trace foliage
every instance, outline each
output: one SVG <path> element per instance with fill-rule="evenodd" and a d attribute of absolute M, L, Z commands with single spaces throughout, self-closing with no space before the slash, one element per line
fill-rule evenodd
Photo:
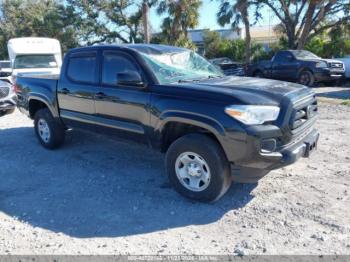
<path fill-rule="evenodd" d="M 251 58 L 251 44 L 250 27 L 252 22 L 250 20 L 249 12 L 254 5 L 256 7 L 255 14 L 255 18 L 254 23 L 259 19 L 260 15 L 258 11 L 259 5 L 253 4 L 253 2 L 248 0 L 219 0 L 221 3 L 217 16 L 218 23 L 222 26 L 227 24 L 231 24 L 232 29 L 239 30 L 241 29 L 239 27 L 242 22 L 245 29 L 245 63 L 249 63 Z"/>
<path fill-rule="evenodd" d="M 278 0 L 257 0 L 257 5 L 259 5 L 269 9 L 280 21 L 279 29 L 286 34 L 287 38 L 288 47 L 302 49 L 309 40 L 318 35 L 330 29 L 349 22 L 350 18 L 350 4 L 349 0 L 325 0 L 321 1 L 317 0 L 296 0 L 292 1 Z M 342 14 L 341 18 L 338 14 Z"/>
<path fill-rule="evenodd" d="M 64 52 L 65 51 L 70 48 L 78 46 L 77 29 L 74 25 L 79 23 L 80 18 L 74 15 L 74 11 L 71 7 L 67 7 L 54 0 L 13 0 L 9 1 L 3 1 L 0 5 L 0 55 L 1 59 L 5 59 L 7 56 L 7 41 L 12 38 L 17 37 L 33 36 L 44 37 L 50 37 L 58 39 L 61 43 Z"/>
<path fill-rule="evenodd" d="M 203 37 L 205 53 L 206 57 L 210 59 L 212 58 L 219 57 L 220 55 L 220 50 L 224 49 L 223 48 L 222 46 L 223 42 L 219 33 L 215 31 L 212 31 L 208 30 L 203 33 Z"/>
<path fill-rule="evenodd" d="M 169 0 L 163 0 L 159 2 L 157 10 L 158 14 L 166 14 L 167 16 L 163 21 L 161 28 L 162 28 L 162 36 L 166 39 L 162 40 L 172 45 L 189 46 L 193 45 L 188 38 L 188 29 L 193 29 L 198 25 L 199 21 L 199 8 L 203 2 L 200 0 L 179 0 L 175 1 Z"/>
<path fill-rule="evenodd" d="M 80 27 L 82 32 L 80 41 L 89 45 L 97 43 L 106 42 L 138 43 L 143 41 L 142 16 L 142 0 L 134 1 L 136 0 L 67 0 L 67 5 L 75 10 L 75 14 L 82 18 L 80 23 Z M 147 0 L 148 7 L 151 7 L 157 3 L 157 0 Z"/>
<path fill-rule="evenodd" d="M 345 100 L 341 102 L 341 105 L 350 106 L 350 100 Z"/>
<path fill-rule="evenodd" d="M 235 61 L 241 62 L 245 62 L 245 42 L 243 39 L 231 40 L 226 40 L 222 39 L 218 33 L 214 31 L 208 31 L 206 31 L 203 38 L 204 40 L 205 55 L 208 59 L 219 57 L 228 57 Z M 251 47 L 251 52 L 252 60 L 255 61 L 259 59 L 265 59 L 269 54 L 264 50 L 262 44 L 252 43 L 250 49 Z"/>

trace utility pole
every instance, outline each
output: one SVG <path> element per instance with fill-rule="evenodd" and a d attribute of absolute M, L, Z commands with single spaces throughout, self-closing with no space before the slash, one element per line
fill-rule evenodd
<path fill-rule="evenodd" d="M 149 22 L 148 24 L 149 10 L 149 6 L 147 0 L 144 0 L 142 6 L 143 19 L 144 37 L 144 42 L 148 44 L 149 42 L 150 44 Z"/>

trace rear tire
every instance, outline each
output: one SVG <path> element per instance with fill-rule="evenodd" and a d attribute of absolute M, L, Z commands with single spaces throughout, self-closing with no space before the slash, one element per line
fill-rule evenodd
<path fill-rule="evenodd" d="M 205 202 L 212 202 L 218 200 L 229 188 L 232 180 L 231 177 L 230 165 L 225 154 L 219 144 L 208 136 L 200 134 L 188 134 L 176 140 L 169 148 L 166 155 L 166 168 L 169 179 L 175 190 L 183 196 L 192 199 Z M 192 180 L 195 185 L 197 186 L 192 186 Z"/>
<path fill-rule="evenodd" d="M 36 111 L 34 122 L 35 132 L 39 141 L 45 148 L 50 149 L 55 149 L 59 147 L 64 143 L 65 137 L 65 129 L 61 122 L 55 119 L 52 115 L 48 108 L 44 108 Z"/>
<path fill-rule="evenodd" d="M 311 72 L 307 70 L 303 70 L 299 75 L 298 79 L 298 83 L 302 84 L 303 85 L 311 87 L 313 86 L 315 82 L 315 78 L 312 72 Z"/>

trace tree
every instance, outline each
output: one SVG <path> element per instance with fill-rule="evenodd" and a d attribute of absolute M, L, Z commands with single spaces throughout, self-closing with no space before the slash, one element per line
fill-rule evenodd
<path fill-rule="evenodd" d="M 205 52 L 205 56 L 208 58 L 215 58 L 220 56 L 220 51 L 222 50 L 221 46 L 222 46 L 223 41 L 219 33 L 215 31 L 212 31 L 208 30 L 204 32 L 203 36 L 204 48 Z"/>
<path fill-rule="evenodd" d="M 106 42 L 111 42 L 134 43 L 143 42 L 144 37 L 143 10 L 145 3 L 148 8 L 153 6 L 158 0 L 74 0 L 67 0 L 67 4 L 74 9 L 76 14 L 82 18 L 82 21 L 79 26 L 80 26 L 82 32 L 80 41 L 90 45 L 97 43 Z"/>
<path fill-rule="evenodd" d="M 245 0 L 220 0 L 221 2 L 220 8 L 218 14 L 217 12 L 218 23 L 223 26 L 231 23 L 232 29 L 239 30 L 239 23 L 243 22 L 245 29 L 245 63 L 249 64 L 251 56 L 251 43 L 250 26 L 251 24 L 249 18 L 249 14 L 248 10 L 252 3 L 251 1 Z"/>
<path fill-rule="evenodd" d="M 168 16 L 163 20 L 162 27 L 163 35 L 166 36 L 169 44 L 175 45 L 180 42 L 185 42 L 190 45 L 190 41 L 188 39 L 188 30 L 189 28 L 193 29 L 198 25 L 199 21 L 199 8 L 203 2 L 200 0 L 163 0 L 159 2 L 157 10 L 158 14 L 167 14 Z"/>
<path fill-rule="evenodd" d="M 7 43 L 9 39 L 17 37 L 26 37 L 30 36 L 45 37 L 50 37 L 58 39 L 61 43 L 63 51 L 65 51 L 70 48 L 78 46 L 77 31 L 75 25 L 80 18 L 74 15 L 74 10 L 61 4 L 57 1 L 53 0 L 12 0 L 10 1 L 2 1 L 0 7 L 0 57 L 3 59 L 7 57 Z"/>
<path fill-rule="evenodd" d="M 296 49 L 294 48 L 303 49 L 306 43 L 311 39 L 324 31 L 343 24 L 350 20 L 349 10 L 350 6 L 349 0 L 296 0 L 292 1 L 280 0 L 257 0 L 257 5 L 264 6 L 268 8 L 280 21 L 280 27 L 287 36 L 288 42 L 288 48 Z"/>

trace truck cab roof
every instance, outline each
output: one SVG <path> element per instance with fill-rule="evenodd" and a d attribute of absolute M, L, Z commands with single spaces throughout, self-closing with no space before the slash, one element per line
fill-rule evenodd
<path fill-rule="evenodd" d="M 143 53 L 148 54 L 158 55 L 168 53 L 177 53 L 184 52 L 188 51 L 188 49 L 177 47 L 165 45 L 155 44 L 100 44 L 102 45 L 97 45 L 86 47 L 82 47 L 73 49 L 69 52 L 76 52 L 92 50 L 97 49 L 127 49 L 132 50 Z"/>

